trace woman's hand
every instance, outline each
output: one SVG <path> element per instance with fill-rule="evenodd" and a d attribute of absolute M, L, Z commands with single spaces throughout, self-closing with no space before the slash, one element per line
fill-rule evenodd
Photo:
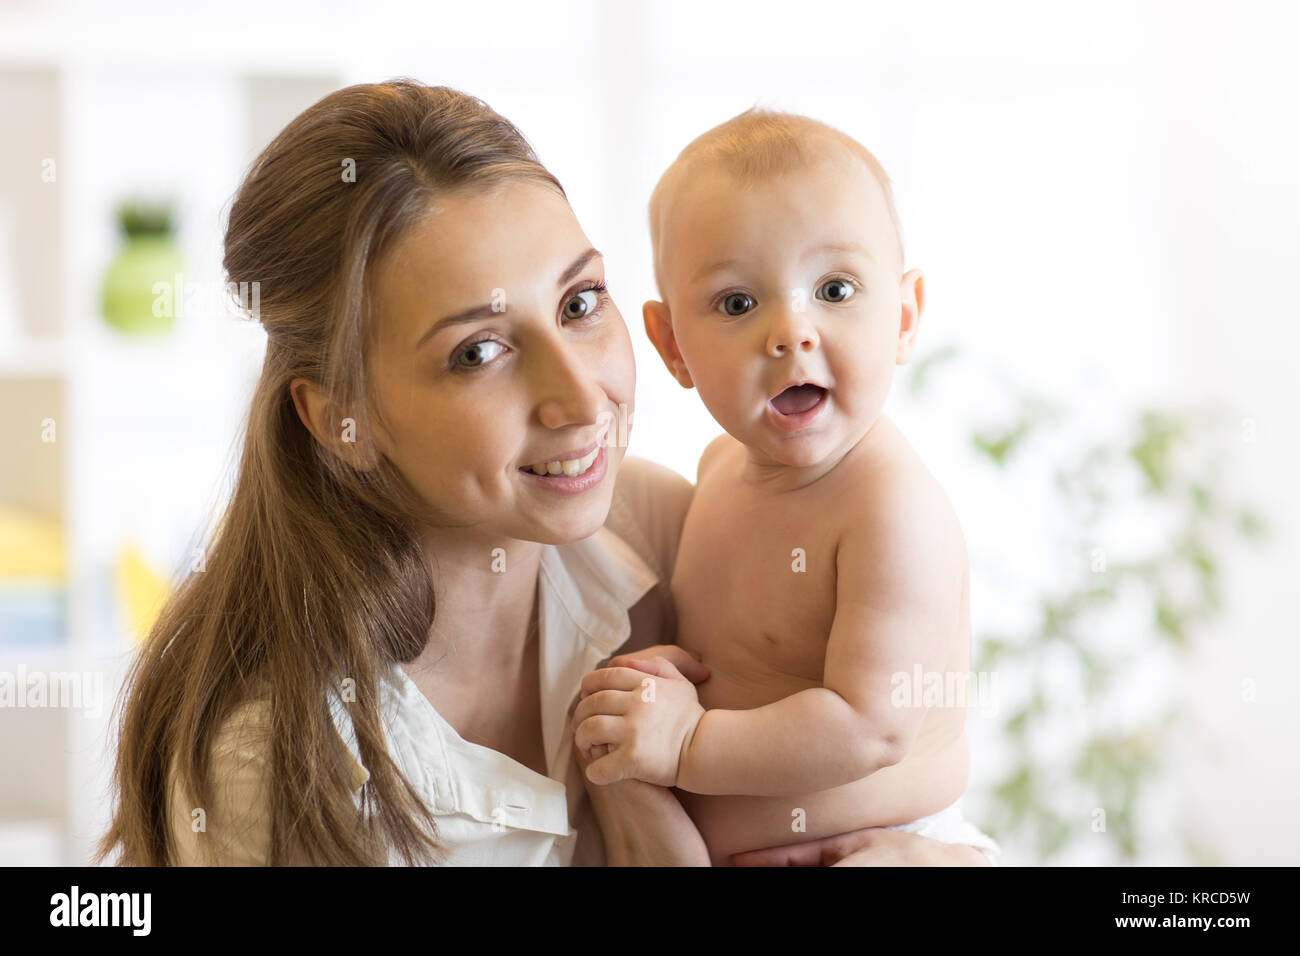
<path fill-rule="evenodd" d="M 862 829 L 800 844 L 793 844 L 736 854 L 731 858 L 734 866 L 990 866 L 983 853 L 972 846 L 944 843 L 909 832 L 876 827 Z"/>
<path fill-rule="evenodd" d="M 602 786 L 589 782 L 586 772 L 589 762 L 575 743 L 574 754 L 604 838 L 607 866 L 710 866 L 710 859 L 704 841 L 672 790 L 633 779 Z"/>
<path fill-rule="evenodd" d="M 634 667 L 633 661 L 646 661 L 656 658 L 668 661 L 688 680 L 695 684 L 703 683 L 710 675 L 709 667 L 701 663 L 699 655 L 689 652 L 677 645 L 665 644 L 651 646 L 635 652 L 617 655 L 602 663 L 599 667 Z M 585 697 L 585 693 L 580 693 L 580 698 Z"/>

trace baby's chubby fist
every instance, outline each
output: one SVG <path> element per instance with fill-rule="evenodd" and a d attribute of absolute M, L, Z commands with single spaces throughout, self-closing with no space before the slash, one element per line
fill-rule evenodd
<path fill-rule="evenodd" d="M 666 657 L 644 657 L 645 653 L 612 659 L 609 666 L 588 673 L 582 680 L 579 702 L 572 716 L 576 745 L 585 753 L 597 757 L 585 768 L 588 780 L 601 786 L 631 778 L 670 788 L 678 784 L 680 764 L 703 713 L 694 684 Z M 696 662 L 698 669 L 691 676 L 702 680 L 708 670 Z"/>

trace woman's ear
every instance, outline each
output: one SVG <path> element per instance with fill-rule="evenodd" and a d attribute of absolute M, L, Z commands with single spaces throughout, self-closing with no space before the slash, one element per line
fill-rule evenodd
<path fill-rule="evenodd" d="M 369 436 L 360 435 L 356 421 L 351 417 L 341 414 L 336 404 L 327 397 L 316 383 L 304 378 L 294 378 L 290 384 L 290 391 L 299 419 L 321 446 L 357 470 L 367 471 L 376 466 L 377 460 L 374 443 Z"/>
<path fill-rule="evenodd" d="M 907 272 L 900 281 L 901 312 L 899 337 L 896 354 L 896 364 L 900 366 L 907 364 L 913 352 L 924 303 L 924 275 L 918 270 L 913 269 Z"/>
<path fill-rule="evenodd" d="M 655 300 L 649 300 L 643 306 L 643 316 L 646 333 L 651 340 L 671 374 L 685 389 L 694 387 L 693 381 L 677 347 L 669 310 L 666 304 Z"/>

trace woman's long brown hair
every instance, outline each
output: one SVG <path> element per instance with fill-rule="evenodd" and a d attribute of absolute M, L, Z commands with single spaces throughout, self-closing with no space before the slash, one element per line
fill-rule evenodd
<path fill-rule="evenodd" d="M 417 539 L 417 518 L 432 513 L 385 458 L 368 471 L 354 468 L 314 439 L 296 413 L 289 384 L 299 376 L 320 384 L 339 412 L 363 435 L 372 420 L 364 363 L 370 325 L 367 286 L 375 263 L 423 216 L 439 192 L 525 179 L 563 191 L 516 128 L 480 100 L 452 89 L 398 80 L 339 89 L 297 116 L 256 159 L 231 204 L 223 265 L 231 283 L 257 283 L 256 306 L 268 335 L 266 357 L 245 427 L 236 481 L 202 565 L 177 585 L 132 666 L 121 698 L 112 826 L 97 847 L 96 863 L 116 853 L 123 865 L 164 865 L 174 862 L 168 802 L 171 773 L 199 807 L 210 806 L 213 782 L 208 777 L 212 740 L 237 705 L 254 696 L 270 697 L 271 825 L 269 863 L 381 864 L 393 849 L 409 863 L 435 862 L 441 851 L 432 815 L 389 755 L 378 702 L 383 669 L 414 659 L 426 644 L 435 613 L 431 570 Z M 370 772 L 358 810 L 348 778 L 348 757 L 330 712 L 347 678 L 356 700 L 346 703 L 361 761 Z"/>

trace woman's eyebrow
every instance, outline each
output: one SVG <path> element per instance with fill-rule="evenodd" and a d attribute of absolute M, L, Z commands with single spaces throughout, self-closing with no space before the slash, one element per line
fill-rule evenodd
<path fill-rule="evenodd" d="M 602 254 L 594 248 L 590 248 L 582 254 L 566 269 L 557 282 L 557 286 L 562 286 L 570 281 L 578 275 L 587 265 L 592 258 L 603 258 Z"/>
<path fill-rule="evenodd" d="M 494 309 L 493 304 L 490 303 L 473 307 L 445 317 L 434 323 L 421 337 L 415 346 L 417 350 L 438 331 L 445 326 L 478 321 L 489 317 L 494 314 L 500 314 L 501 309 Z"/>
<path fill-rule="evenodd" d="M 468 323 L 482 320 L 501 313 L 503 309 L 496 307 L 496 303 L 486 303 L 444 317 L 436 322 L 427 330 L 416 344 L 415 348 L 418 349 L 441 328 L 447 325 Z M 583 253 L 566 269 L 557 282 L 557 287 L 565 285 L 583 271 L 592 259 L 603 257 L 601 253 L 593 247 Z"/>

